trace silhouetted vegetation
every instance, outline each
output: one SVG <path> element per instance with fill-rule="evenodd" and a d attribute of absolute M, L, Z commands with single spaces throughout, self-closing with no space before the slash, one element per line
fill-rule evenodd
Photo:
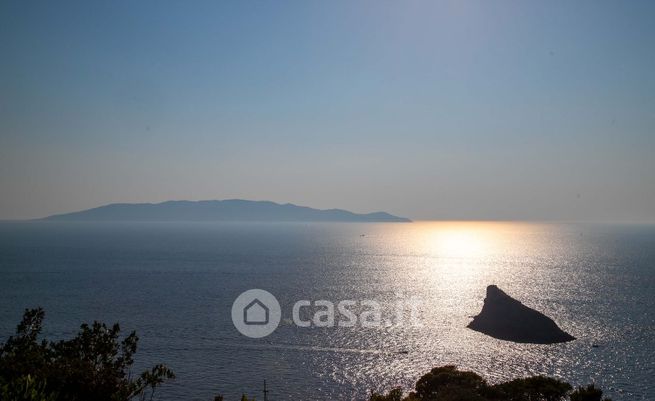
<path fill-rule="evenodd" d="M 601 401 L 603 392 L 592 385 L 585 388 L 579 388 L 574 391 L 571 385 L 558 379 L 541 376 L 517 379 L 493 385 L 488 384 L 482 377 L 473 372 L 459 370 L 453 366 L 436 367 L 420 378 L 415 385 L 415 390 L 404 397 L 402 389 L 396 388 L 385 395 L 381 394 L 372 394 L 369 401 L 566 401 Z M 606 397 L 603 401 L 611 401 Z"/>
<path fill-rule="evenodd" d="M 10 401 L 121 401 L 152 398 L 156 389 L 166 380 L 174 378 L 173 372 L 164 365 L 157 365 L 133 378 L 131 368 L 137 348 L 138 338 L 134 331 L 119 341 L 120 329 L 118 323 L 109 328 L 103 323 L 95 322 L 91 325 L 83 324 L 75 337 L 69 340 L 51 341 L 38 339 L 42 329 L 44 314 L 42 309 L 25 310 L 23 318 L 16 331 L 0 349 L 0 399 Z"/>
<path fill-rule="evenodd" d="M 571 396 L 571 401 L 601 401 L 603 392 L 592 384 L 591 384 L 586 387 L 578 387 L 575 392 Z M 609 398 L 605 398 L 604 401 L 610 401 Z"/>
<path fill-rule="evenodd" d="M 0 346 L 0 401 L 119 401 L 152 399 L 157 388 L 167 380 L 175 378 L 173 372 L 164 365 L 157 365 L 133 378 L 131 368 L 137 348 L 138 338 L 134 331 L 119 341 L 120 329 L 118 323 L 110 327 L 96 321 L 91 325 L 83 324 L 75 337 L 69 340 L 51 341 L 38 339 L 42 329 L 44 314 L 42 309 L 26 310 L 14 336 Z M 602 397 L 603 392 L 593 385 L 575 389 L 569 384 L 558 379 L 541 376 L 517 379 L 493 385 L 474 372 L 458 370 L 455 366 L 444 366 L 433 369 L 418 380 L 413 391 L 406 395 L 401 388 L 395 388 L 386 394 L 372 394 L 369 401 L 611 401 Z M 240 401 L 255 401 L 243 395 Z M 223 401 L 223 396 L 215 396 L 214 401 Z"/>

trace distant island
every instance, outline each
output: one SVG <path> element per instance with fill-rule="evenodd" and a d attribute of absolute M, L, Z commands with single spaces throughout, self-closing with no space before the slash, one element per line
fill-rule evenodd
<path fill-rule="evenodd" d="M 287 203 L 281 204 L 269 201 L 234 200 L 174 201 L 168 201 L 160 203 L 116 203 L 81 211 L 45 217 L 40 220 L 57 221 L 234 221 L 339 222 L 412 222 L 408 218 L 399 217 L 383 212 L 378 212 L 359 214 L 340 209 L 331 209 L 321 210 Z"/>

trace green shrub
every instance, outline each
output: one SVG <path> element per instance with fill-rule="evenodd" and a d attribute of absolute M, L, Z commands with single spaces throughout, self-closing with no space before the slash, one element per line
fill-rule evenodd
<path fill-rule="evenodd" d="M 45 340 L 38 342 L 38 337 L 41 332 L 44 315 L 43 309 L 25 310 L 23 318 L 16 330 L 16 334 L 0 347 L 0 381 L 3 385 L 3 399 L 15 400 L 102 401 L 125 401 L 137 398 L 145 399 L 147 395 L 152 396 L 157 388 L 166 380 L 175 378 L 173 372 L 164 365 L 157 365 L 132 379 L 130 371 L 137 348 L 138 338 L 134 331 L 120 341 L 120 328 L 118 324 L 108 327 L 103 323 L 95 322 L 91 325 L 83 324 L 75 338 L 53 342 Z M 37 398 L 24 398 L 32 395 Z"/>
<path fill-rule="evenodd" d="M 517 379 L 493 385 L 489 385 L 484 379 L 474 372 L 458 370 L 455 366 L 445 366 L 435 368 L 420 378 L 416 383 L 415 390 L 403 398 L 402 390 L 398 388 L 393 389 L 386 395 L 373 393 L 369 401 L 566 401 L 601 401 L 602 391 L 591 385 L 585 388 L 579 388 L 572 392 L 572 387 L 569 383 L 553 378 L 538 376 Z M 603 401 L 612 401 L 608 398 Z"/>

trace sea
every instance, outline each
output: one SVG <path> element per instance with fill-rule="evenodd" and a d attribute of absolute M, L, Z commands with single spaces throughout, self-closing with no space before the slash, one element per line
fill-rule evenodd
<path fill-rule="evenodd" d="M 322 223 L 142 222 L 76 222 L 26 221 L 0 223 L 0 343 L 13 334 L 25 308 L 43 307 L 45 311 L 43 338 L 56 339 L 73 337 L 83 322 L 119 322 L 125 335 L 134 329 L 140 338 L 134 372 L 165 362 L 177 376 L 154 394 L 158 400 L 212 400 L 221 393 L 226 401 L 239 399 L 243 393 L 262 401 L 265 380 L 268 400 L 367 400 L 371 392 L 387 391 L 398 386 L 411 391 L 416 380 L 435 366 L 452 365 L 476 372 L 492 383 L 533 375 L 550 375 L 577 385 L 596 383 L 615 401 L 655 399 L 655 225 L 505 222 Z M 483 306 L 486 287 L 492 283 L 528 306 L 546 314 L 577 339 L 566 343 L 543 345 L 514 343 L 493 338 L 465 327 Z M 266 290 L 279 301 L 281 317 L 278 327 L 268 336 L 254 339 L 240 333 L 232 322 L 232 307 L 237 296 L 250 289 Z M 344 324 L 338 306 L 343 300 L 353 307 L 356 324 Z M 316 312 L 329 310 L 329 303 L 335 305 L 335 323 Z M 294 306 L 301 300 L 303 306 L 294 319 Z"/>

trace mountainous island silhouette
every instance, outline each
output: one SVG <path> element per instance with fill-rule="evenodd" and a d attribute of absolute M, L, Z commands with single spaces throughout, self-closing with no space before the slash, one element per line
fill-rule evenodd
<path fill-rule="evenodd" d="M 258 221 L 333 222 L 412 222 L 407 218 L 395 216 L 385 212 L 377 212 L 360 214 L 340 209 L 330 209 L 322 210 L 288 203 L 282 204 L 269 201 L 256 201 L 236 199 L 231 200 L 175 201 L 168 201 L 160 203 L 116 203 L 76 212 L 49 216 L 41 219 L 51 221 Z"/>

